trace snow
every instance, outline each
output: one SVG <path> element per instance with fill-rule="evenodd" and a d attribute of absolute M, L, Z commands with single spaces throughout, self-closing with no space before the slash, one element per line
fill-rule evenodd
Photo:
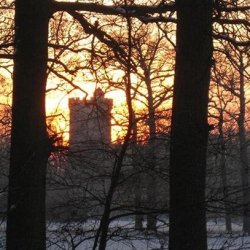
<path fill-rule="evenodd" d="M 133 230 L 133 224 L 132 220 L 128 220 L 124 221 L 115 221 L 110 225 L 111 231 L 118 232 L 117 235 L 114 233 L 114 237 L 108 241 L 106 250 L 154 250 L 167 249 L 168 241 L 168 228 L 163 226 L 163 224 L 159 225 L 160 229 L 157 235 L 153 234 L 147 234 L 143 232 L 138 233 Z M 208 250 L 244 250 L 250 249 L 250 236 L 244 235 L 241 233 L 242 227 L 241 223 L 236 221 L 232 225 L 233 233 L 231 234 L 225 233 L 225 224 L 223 220 L 212 220 L 207 223 L 208 237 Z M 79 250 L 88 250 L 92 249 L 93 243 L 93 239 L 83 240 L 82 236 L 78 235 L 77 237 L 75 234 L 74 242 L 79 244 L 76 249 Z M 63 234 L 64 240 L 58 246 L 54 245 L 48 246 L 48 250 L 72 249 L 70 241 L 70 237 Z M 98 223 L 95 221 L 89 221 L 84 224 L 86 225 L 81 228 L 83 231 L 89 229 L 93 229 L 93 225 L 97 226 Z M 55 230 L 59 225 L 54 224 L 51 231 Z M 59 242 L 57 237 L 53 239 L 57 242 Z M 74 224 L 69 227 L 73 228 Z"/>
<path fill-rule="evenodd" d="M 160 229 L 157 235 L 153 234 L 146 234 L 146 232 L 137 232 L 133 230 L 133 220 L 118 221 L 111 222 L 111 230 L 114 234 L 111 240 L 108 241 L 106 250 L 159 250 L 163 249 L 167 250 L 168 240 L 168 228 L 160 224 Z M 58 223 L 52 223 L 48 225 L 47 242 L 47 250 L 67 250 L 72 249 L 72 243 L 75 243 L 75 250 L 91 250 L 94 242 L 93 237 L 94 233 L 92 232 L 98 227 L 99 221 L 90 220 L 83 224 L 74 222 L 66 224 Z M 219 220 L 211 220 L 207 223 L 208 237 L 208 250 L 250 250 L 250 236 L 242 234 L 242 225 L 240 221 L 235 221 L 232 224 L 233 234 L 225 233 L 225 222 L 221 219 Z M 0 229 L 1 233 L 0 238 L 0 250 L 5 250 L 5 239 L 4 235 L 5 227 L 5 223 L 2 223 Z"/>

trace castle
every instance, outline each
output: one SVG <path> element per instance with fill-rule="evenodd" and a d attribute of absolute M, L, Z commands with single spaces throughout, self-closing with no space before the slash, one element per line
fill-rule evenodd
<path fill-rule="evenodd" d="M 111 136 L 111 112 L 113 107 L 113 103 L 112 99 L 105 98 L 104 93 L 100 88 L 96 88 L 93 96 L 90 100 L 75 98 L 69 98 L 70 122 L 69 159 L 70 166 L 65 169 L 68 180 L 77 182 L 85 192 L 82 197 L 85 203 L 85 213 L 87 217 L 99 214 L 101 214 L 102 207 L 98 200 L 105 200 L 106 195 L 109 188 L 115 165 L 119 156 L 122 145 L 112 143 Z M 119 185 L 116 189 L 113 202 L 122 206 L 131 206 L 137 211 L 137 207 L 152 207 L 146 209 L 159 208 L 166 208 L 168 201 L 167 195 L 155 197 L 152 202 L 148 194 L 154 189 L 163 194 L 168 193 L 167 177 L 167 165 L 168 157 L 166 151 L 166 141 L 161 137 L 157 137 L 154 145 L 155 149 L 152 149 L 152 145 L 148 143 L 140 144 L 136 144 L 130 141 L 123 159 L 121 171 L 119 177 Z M 155 166 L 152 168 L 149 157 L 152 150 L 156 153 L 155 158 Z M 79 194 L 74 194 L 69 194 L 70 199 L 76 196 L 79 201 Z"/>
<path fill-rule="evenodd" d="M 87 147 L 95 147 L 98 145 L 111 145 L 111 111 L 113 107 L 113 100 L 104 97 L 104 93 L 99 87 L 95 91 L 93 96 L 90 100 L 77 98 L 69 98 L 70 122 L 70 136 L 69 143 L 71 151 L 78 151 L 83 150 Z"/>

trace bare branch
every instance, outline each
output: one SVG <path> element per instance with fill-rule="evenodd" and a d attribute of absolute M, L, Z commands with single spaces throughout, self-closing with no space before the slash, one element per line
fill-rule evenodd
<path fill-rule="evenodd" d="M 229 42 L 235 46 L 235 47 L 240 46 L 250 46 L 250 40 L 244 41 L 242 41 L 236 40 L 228 35 L 223 33 L 219 34 L 213 33 L 213 38 L 218 39 L 224 40 Z"/>
<path fill-rule="evenodd" d="M 14 59 L 14 55 L 12 54 L 0 54 L 0 58 L 3 59 Z"/>
<path fill-rule="evenodd" d="M 53 2 L 52 4 L 52 8 L 54 12 L 59 11 L 84 11 L 98 13 L 106 15 L 117 15 L 128 16 L 132 17 L 145 16 L 149 14 L 156 14 L 165 13 L 168 11 L 175 11 L 176 7 L 175 3 L 162 3 L 158 5 L 154 6 L 140 5 L 132 5 L 128 6 L 124 5 L 116 5 L 118 6 L 112 5 L 102 5 L 94 3 L 74 2 Z"/>
<path fill-rule="evenodd" d="M 228 24 L 241 25 L 241 24 L 249 28 L 250 26 L 250 22 L 248 20 L 244 19 L 224 19 L 224 18 L 222 19 L 214 18 L 213 21 L 219 24 Z"/>
<path fill-rule="evenodd" d="M 250 9 L 250 5 L 246 5 L 244 6 L 237 6 L 225 7 L 227 6 L 223 7 L 220 7 L 220 11 L 223 12 L 228 12 L 226 13 L 234 12 L 245 11 L 249 11 Z"/>

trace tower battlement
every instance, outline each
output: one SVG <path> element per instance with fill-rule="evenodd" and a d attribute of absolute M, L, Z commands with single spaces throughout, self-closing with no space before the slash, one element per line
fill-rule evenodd
<path fill-rule="evenodd" d="M 74 105 L 85 104 L 86 102 L 86 98 L 73 97 L 68 99 L 68 103 L 69 107 L 73 106 Z"/>
<path fill-rule="evenodd" d="M 104 92 L 99 88 L 98 87 L 94 93 L 93 97 L 89 100 L 86 99 L 86 97 L 82 98 L 76 97 L 69 98 L 68 103 L 69 108 L 76 105 L 86 105 L 84 106 L 91 105 L 98 105 L 103 106 L 103 104 L 112 109 L 113 105 L 113 99 L 105 98 L 104 96 Z"/>

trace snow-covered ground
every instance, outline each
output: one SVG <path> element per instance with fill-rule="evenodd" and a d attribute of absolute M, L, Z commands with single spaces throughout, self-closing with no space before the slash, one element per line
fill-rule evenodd
<path fill-rule="evenodd" d="M 111 224 L 112 237 L 107 244 L 107 250 L 153 250 L 168 249 L 168 228 L 162 224 L 159 224 L 159 231 L 157 235 L 153 234 L 146 234 L 146 232 L 135 232 L 133 229 L 133 224 L 132 220 L 121 221 L 116 221 Z M 49 250 L 91 250 L 93 246 L 93 232 L 98 226 L 98 222 L 92 220 L 83 224 L 77 223 L 64 224 L 54 223 L 49 225 L 47 237 L 48 237 L 47 248 Z M 225 223 L 221 220 L 211 220 L 207 223 L 208 237 L 208 250 L 250 250 L 250 236 L 244 235 L 242 233 L 242 225 L 239 221 L 232 224 L 233 233 L 229 234 L 225 233 Z M 0 250 L 5 250 L 5 238 L 0 236 Z M 5 227 L 2 223 L 0 230 L 3 232 Z"/>
<path fill-rule="evenodd" d="M 244 250 L 242 249 L 249 250 L 250 248 L 250 237 L 239 235 L 225 235 L 222 234 L 218 235 L 208 236 L 208 249 L 213 250 Z M 130 240 L 121 240 L 117 241 L 109 240 L 107 246 L 106 250 L 153 250 L 168 249 L 167 242 L 167 238 L 166 236 L 165 245 L 161 244 L 159 238 L 148 238 L 137 240 L 136 239 Z M 48 247 L 49 250 L 56 250 L 63 249 L 67 250 L 72 249 L 69 242 L 62 243 Z M 82 243 L 74 249 L 81 250 L 91 250 L 93 245 L 93 241 L 89 240 Z"/>
<path fill-rule="evenodd" d="M 107 250 L 139 250 L 168 249 L 168 227 L 159 224 L 159 233 L 156 235 L 136 232 L 132 229 L 133 225 L 132 221 L 128 220 L 126 221 L 117 221 L 112 223 L 111 225 L 113 236 L 108 242 L 107 246 Z M 211 220 L 207 223 L 208 237 L 208 246 L 210 250 L 250 250 L 250 236 L 242 235 L 242 226 L 240 222 L 234 222 L 232 225 L 233 233 L 229 234 L 225 233 L 225 223 L 221 220 Z M 48 245 L 48 250 L 72 249 L 72 242 L 76 243 L 76 250 L 91 250 L 93 245 L 93 239 L 87 239 L 91 234 L 91 229 L 98 224 L 94 221 L 89 221 L 79 229 L 77 225 L 70 225 L 68 229 L 64 228 L 64 233 L 60 232 L 60 237 L 58 238 L 56 233 L 58 225 L 53 225 L 50 229 L 50 245 Z M 70 235 L 70 233 L 65 231 L 71 228 L 75 228 L 75 234 Z M 80 234 L 89 230 L 85 229 L 90 229 L 88 233 L 85 233 L 84 237 Z"/>

